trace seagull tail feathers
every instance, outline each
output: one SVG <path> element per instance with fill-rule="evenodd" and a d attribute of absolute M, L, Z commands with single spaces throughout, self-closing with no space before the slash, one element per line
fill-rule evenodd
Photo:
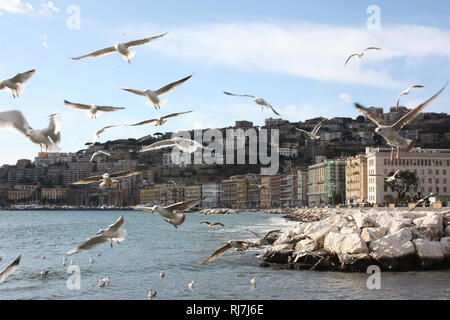
<path fill-rule="evenodd" d="M 128 60 L 132 59 L 135 56 L 136 52 L 137 51 L 129 51 L 129 53 L 128 54 L 123 56 L 123 59 L 127 61 Z"/>
<path fill-rule="evenodd" d="M 119 230 L 118 232 L 118 236 L 114 239 L 120 242 L 124 241 L 125 240 L 127 235 L 127 231 L 125 230 Z"/>

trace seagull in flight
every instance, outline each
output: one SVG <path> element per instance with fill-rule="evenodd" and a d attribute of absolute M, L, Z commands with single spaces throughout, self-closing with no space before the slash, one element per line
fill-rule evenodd
<path fill-rule="evenodd" d="M 401 171 L 399 170 L 395 172 L 393 176 L 386 178 L 386 180 L 384 180 L 388 183 L 391 183 L 397 180 L 397 176 Z"/>
<path fill-rule="evenodd" d="M 113 174 L 107 173 L 103 174 L 105 175 L 90 177 L 70 184 L 73 185 L 85 185 L 93 183 L 101 182 L 99 186 L 101 188 L 111 188 L 117 185 L 119 181 L 119 180 L 116 179 L 121 179 L 131 177 L 139 174 L 143 172 L 139 171 L 135 172 L 133 171 L 124 171 L 126 172 L 111 173 Z"/>
<path fill-rule="evenodd" d="M 375 132 L 383 137 L 392 148 L 391 155 L 391 161 L 395 160 L 393 154 L 394 152 L 394 147 L 397 148 L 397 159 L 400 158 L 399 154 L 400 150 L 407 152 L 412 149 L 415 145 L 415 141 L 410 139 L 405 139 L 399 135 L 399 131 L 405 126 L 416 118 L 428 104 L 429 104 L 442 93 L 442 91 L 446 88 L 447 84 L 432 97 L 416 107 L 396 122 L 395 124 L 387 126 L 388 125 L 383 125 L 381 120 L 374 115 L 370 110 L 358 104 L 355 104 L 356 108 L 368 118 L 372 121 L 377 125 Z"/>
<path fill-rule="evenodd" d="M 320 139 L 320 135 L 319 137 L 318 133 L 321 128 L 325 123 L 329 119 L 324 119 L 318 124 L 317 124 L 311 132 L 306 131 L 306 130 L 295 128 L 296 130 L 304 133 L 312 140 L 316 140 Z"/>
<path fill-rule="evenodd" d="M 270 231 L 263 237 L 260 236 L 260 235 L 253 231 L 248 229 L 245 230 L 247 231 L 254 234 L 255 235 L 260 239 L 259 245 L 263 245 L 270 244 L 267 241 L 270 236 L 275 233 L 279 233 L 282 231 L 280 230 L 274 230 Z"/>
<path fill-rule="evenodd" d="M 255 244 L 246 240 L 230 240 L 223 246 L 218 249 L 212 253 L 210 257 L 205 260 L 201 265 L 205 265 L 209 263 L 214 261 L 221 256 L 230 249 L 234 248 L 235 250 L 236 251 L 242 253 L 246 250 L 251 246 L 255 246 Z"/>
<path fill-rule="evenodd" d="M 98 130 L 94 135 L 94 136 L 93 140 L 91 144 L 94 145 L 100 137 L 100 135 L 106 131 L 106 130 L 117 127 L 125 126 L 127 125 L 109 125 L 111 126 L 106 126 Z"/>
<path fill-rule="evenodd" d="M 167 206 L 161 206 L 157 205 L 152 207 L 133 207 L 133 209 L 150 212 L 151 213 L 157 213 L 162 216 L 167 223 L 172 224 L 176 228 L 182 224 L 183 224 L 186 218 L 186 214 L 178 213 L 176 212 L 184 212 L 199 204 L 203 199 L 198 199 L 191 201 L 181 202 Z"/>
<path fill-rule="evenodd" d="M 88 239 L 75 249 L 70 250 L 67 254 L 71 255 L 87 251 L 95 247 L 104 243 L 111 242 L 111 249 L 113 246 L 113 241 L 119 244 L 120 242 L 124 241 L 127 234 L 127 230 L 120 230 L 125 223 L 124 219 L 121 215 L 115 223 L 109 226 L 106 230 L 104 229 L 99 230 L 96 236 Z"/>
<path fill-rule="evenodd" d="M 168 93 L 188 80 L 194 75 L 192 74 L 182 79 L 174 82 L 173 82 L 155 91 L 148 89 L 144 91 L 135 89 L 127 88 L 121 88 L 122 90 L 130 92 L 137 95 L 144 96 L 150 100 L 145 104 L 152 106 L 156 109 L 159 109 L 169 101 L 166 99 L 160 99 L 160 96 Z"/>
<path fill-rule="evenodd" d="M 424 86 L 420 85 L 415 85 L 411 86 L 402 92 L 398 97 L 397 103 L 396 106 L 397 111 L 399 106 L 399 105 L 401 97 L 404 95 L 406 95 L 410 94 L 410 91 L 414 88 L 425 88 Z"/>
<path fill-rule="evenodd" d="M 152 41 L 165 36 L 168 33 L 165 33 L 160 35 L 124 43 L 119 43 L 113 46 L 96 51 L 80 57 L 72 58 L 74 60 L 82 60 L 90 58 L 96 58 L 104 56 L 112 53 L 117 52 L 122 55 L 123 59 L 130 64 L 132 59 L 136 53 L 136 51 L 130 51 L 129 49 L 130 47 L 141 46 L 148 44 Z"/>
<path fill-rule="evenodd" d="M 82 110 L 86 111 L 89 116 L 93 119 L 95 119 L 103 112 L 114 112 L 125 109 L 124 107 L 102 106 L 93 105 L 89 105 L 77 103 L 73 103 L 66 100 L 64 100 L 64 102 L 67 106 L 77 110 Z"/>
<path fill-rule="evenodd" d="M 157 118 L 144 121 L 131 125 L 129 126 L 140 126 L 149 124 L 155 122 L 155 127 L 164 125 L 167 121 L 167 119 L 179 116 L 184 114 L 191 113 L 192 113 L 192 111 L 189 111 L 185 112 L 175 113 Z"/>
<path fill-rule="evenodd" d="M 211 223 L 206 221 L 204 222 L 199 223 L 203 225 L 208 225 L 209 228 L 214 228 L 218 226 L 225 227 L 225 225 L 221 223 L 217 222 L 215 223 Z"/>
<path fill-rule="evenodd" d="M 2 271 L 0 273 L 0 284 L 2 284 L 6 279 L 8 277 L 12 274 L 14 273 L 14 272 L 18 267 L 21 260 L 21 254 L 14 262 Z"/>
<path fill-rule="evenodd" d="M 41 149 L 41 155 L 44 157 L 48 157 L 47 152 L 60 152 L 58 145 L 61 141 L 60 124 L 59 114 L 52 114 L 50 117 L 50 122 L 48 127 L 41 130 L 33 129 L 29 124 L 21 112 L 16 110 L 0 112 L 0 129 L 13 129 L 18 131 L 27 137 L 31 141 L 36 144 L 39 144 Z M 43 145 L 46 149 L 46 153 L 43 152 Z"/>
<path fill-rule="evenodd" d="M 5 80 L 0 82 L 0 90 L 8 90 L 13 96 L 13 98 L 16 98 L 23 94 L 24 90 L 25 92 L 25 87 L 24 83 L 30 79 L 35 73 L 35 69 L 26 72 L 20 73 L 17 74 L 17 75 L 10 79 Z"/>
<path fill-rule="evenodd" d="M 157 150 L 170 147 L 177 147 L 185 153 L 194 153 L 198 149 L 205 149 L 209 150 L 209 148 L 204 146 L 196 141 L 179 137 L 173 137 L 175 138 L 157 142 L 149 146 L 143 148 L 138 152 L 145 152 Z"/>
<path fill-rule="evenodd" d="M 437 195 L 434 193 L 430 193 L 430 194 L 421 199 L 414 204 L 410 210 L 409 208 L 409 211 L 413 211 L 417 206 L 423 203 L 431 197 L 433 197 Z"/>
<path fill-rule="evenodd" d="M 345 65 L 346 66 L 347 64 L 351 59 L 352 58 L 356 56 L 359 58 L 361 58 L 365 55 L 366 51 L 371 50 L 383 50 L 377 47 L 369 47 L 365 49 L 362 52 L 353 54 L 349 56 L 350 57 L 346 60 Z"/>
<path fill-rule="evenodd" d="M 103 155 L 105 155 L 109 157 L 113 156 L 111 154 L 111 153 L 101 150 L 96 152 L 92 155 L 92 156 L 90 160 L 90 163 L 92 163 L 94 159 L 98 156 Z"/>
<path fill-rule="evenodd" d="M 264 100 L 265 99 L 255 97 L 255 96 L 243 94 L 236 94 L 224 91 L 224 94 L 232 96 L 244 97 L 248 97 L 254 99 L 254 102 L 259 105 L 261 106 L 261 111 L 264 111 L 264 107 L 268 108 L 269 109 L 274 113 L 279 116 L 281 116 L 269 103 Z"/>

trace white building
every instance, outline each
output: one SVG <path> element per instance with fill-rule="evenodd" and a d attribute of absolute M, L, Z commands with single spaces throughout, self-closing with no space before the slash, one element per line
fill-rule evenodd
<path fill-rule="evenodd" d="M 202 184 L 202 207 L 205 208 L 219 208 L 220 204 L 220 199 L 222 187 L 220 183 L 208 183 L 206 184 Z"/>
<path fill-rule="evenodd" d="M 419 184 L 417 192 L 425 196 L 431 192 L 436 193 L 440 196 L 450 196 L 450 149 L 422 149 L 418 148 L 406 153 L 404 152 L 400 153 L 400 159 L 391 161 L 391 149 L 375 148 L 366 148 L 368 187 L 368 203 L 383 203 L 386 197 L 390 197 L 395 198 L 397 195 L 390 190 L 385 189 L 384 182 L 387 176 L 392 172 L 399 170 L 409 171 L 416 173 L 419 179 Z"/>

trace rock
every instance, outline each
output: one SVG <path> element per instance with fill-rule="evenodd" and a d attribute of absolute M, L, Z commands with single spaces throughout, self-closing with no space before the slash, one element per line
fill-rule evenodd
<path fill-rule="evenodd" d="M 292 229 L 281 234 L 278 238 L 274 243 L 274 245 L 290 244 L 294 244 L 301 240 L 302 240 L 306 237 L 303 235 L 296 234 Z"/>
<path fill-rule="evenodd" d="M 405 270 L 413 268 L 416 263 L 416 251 L 413 243 L 412 242 L 412 232 L 409 228 L 405 228 L 396 233 L 388 235 L 378 240 L 371 242 L 369 248 L 371 257 L 377 261 L 384 270 Z"/>
<path fill-rule="evenodd" d="M 442 235 L 437 229 L 438 228 L 430 227 L 415 227 L 411 229 L 413 234 L 413 239 L 426 239 L 432 241 L 439 241 Z"/>
<path fill-rule="evenodd" d="M 294 246 L 291 244 L 283 244 L 281 245 L 276 245 L 266 248 L 266 249 L 263 255 L 263 259 L 267 262 L 272 263 L 286 264 L 290 256 L 291 258 L 294 251 Z"/>
<path fill-rule="evenodd" d="M 444 231 L 444 218 L 442 214 L 440 213 L 429 213 L 426 217 L 415 219 L 413 222 L 416 226 L 421 227 L 429 227 L 434 228 L 439 231 L 442 235 Z"/>
<path fill-rule="evenodd" d="M 339 259 L 341 263 L 341 271 L 350 272 L 366 272 L 369 266 L 374 264 L 375 263 L 373 259 L 369 254 L 365 253 L 361 254 L 343 254 L 339 255 Z"/>
<path fill-rule="evenodd" d="M 394 234 L 405 228 L 414 227 L 413 220 L 411 219 L 404 218 L 402 219 L 393 221 L 390 226 L 389 231 L 390 234 Z"/>
<path fill-rule="evenodd" d="M 368 248 L 366 244 L 359 234 L 353 233 L 355 234 L 343 235 L 339 233 L 331 232 L 326 237 L 324 243 L 324 250 L 331 253 L 340 254 L 357 254 L 364 253 L 368 254 L 369 252 Z"/>
<path fill-rule="evenodd" d="M 450 262 L 450 237 L 442 237 L 440 241 L 444 254 L 449 264 Z"/>
<path fill-rule="evenodd" d="M 344 235 L 347 234 L 358 233 L 358 235 L 361 231 L 362 230 L 355 226 L 353 227 L 345 227 L 341 228 L 339 232 Z"/>
<path fill-rule="evenodd" d="M 362 231 L 361 236 L 363 240 L 367 243 L 377 240 L 383 237 L 387 234 L 388 230 L 389 229 L 383 226 L 382 227 L 374 228 L 364 228 Z"/>
<path fill-rule="evenodd" d="M 324 228 L 312 234 L 308 235 L 308 238 L 314 240 L 317 244 L 319 248 L 323 248 L 324 246 L 324 242 L 327 235 L 331 233 L 337 233 L 340 231 L 339 230 L 336 225 L 332 225 L 325 228 Z"/>
<path fill-rule="evenodd" d="M 364 228 L 371 227 L 375 227 L 376 225 L 376 221 L 373 219 L 365 215 L 357 214 L 355 215 L 353 215 L 353 217 L 356 223 L 356 226 L 361 229 Z"/>
<path fill-rule="evenodd" d="M 450 237 L 450 226 L 447 226 L 444 233 L 444 237 Z"/>
<path fill-rule="evenodd" d="M 298 242 L 295 247 L 295 254 L 296 254 L 304 252 L 311 252 L 317 250 L 319 247 L 316 241 L 315 241 L 311 239 L 305 239 Z"/>
<path fill-rule="evenodd" d="M 429 268 L 433 266 L 442 266 L 445 262 L 445 255 L 444 250 L 440 242 L 431 241 L 424 239 L 417 239 L 413 241 L 416 251 L 418 257 L 422 266 L 422 267 Z"/>

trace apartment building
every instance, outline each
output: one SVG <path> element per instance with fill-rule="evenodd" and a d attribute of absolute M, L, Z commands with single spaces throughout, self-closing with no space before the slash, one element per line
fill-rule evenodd
<path fill-rule="evenodd" d="M 271 176 L 261 176 L 261 181 L 259 190 L 260 202 L 260 208 L 271 208 Z"/>
<path fill-rule="evenodd" d="M 308 190 L 308 171 L 304 169 L 302 169 L 297 171 L 297 202 L 300 207 L 303 207 L 308 205 L 308 194 L 307 196 Z"/>
<path fill-rule="evenodd" d="M 346 199 L 348 204 L 356 204 L 363 203 L 367 202 L 368 197 L 367 190 L 367 183 L 368 179 L 367 174 L 367 160 L 365 155 L 358 155 L 356 156 L 347 158 L 346 175 L 345 182 L 346 180 Z"/>
<path fill-rule="evenodd" d="M 222 185 L 219 183 L 204 183 L 206 184 L 202 184 L 202 207 L 205 208 L 217 208 L 221 206 L 220 202 L 220 198 L 222 190 Z"/>
<path fill-rule="evenodd" d="M 335 204 L 343 203 L 345 200 L 345 174 L 346 160 L 325 160 L 327 161 L 308 167 L 308 205 L 311 206 Z"/>
<path fill-rule="evenodd" d="M 41 191 L 41 199 L 44 200 L 67 200 L 67 193 L 68 189 L 66 188 L 61 188 L 57 187 L 59 188 L 42 188 Z"/>

